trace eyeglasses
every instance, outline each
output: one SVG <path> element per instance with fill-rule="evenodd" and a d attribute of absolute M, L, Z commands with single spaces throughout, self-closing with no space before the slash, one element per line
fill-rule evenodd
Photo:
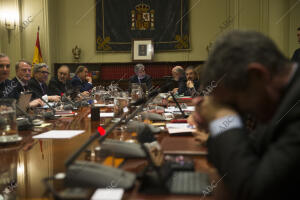
<path fill-rule="evenodd" d="M 37 71 L 45 75 L 48 75 L 50 73 L 47 71 Z"/>
<path fill-rule="evenodd" d="M 0 68 L 5 68 L 3 67 L 10 68 L 10 64 L 0 64 Z"/>
<path fill-rule="evenodd" d="M 31 69 L 21 69 L 22 72 L 31 72 Z"/>
<path fill-rule="evenodd" d="M 67 73 L 59 72 L 60 75 L 63 76 L 61 75 L 67 76 L 69 74 Z"/>

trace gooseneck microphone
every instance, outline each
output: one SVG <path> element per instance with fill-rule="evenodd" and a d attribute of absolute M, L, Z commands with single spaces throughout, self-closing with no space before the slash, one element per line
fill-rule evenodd
<path fill-rule="evenodd" d="M 61 101 L 69 104 L 64 104 L 64 107 L 63 105 L 64 110 L 70 110 L 77 109 L 77 107 L 76 107 L 74 102 L 69 99 L 66 95 L 67 94 L 63 94 L 61 97 Z"/>
<path fill-rule="evenodd" d="M 189 116 L 186 116 L 180 105 L 174 95 L 173 92 L 170 92 L 170 93 L 172 97 L 172 98 L 176 104 L 176 105 L 179 109 L 181 113 L 183 118 L 187 118 Z"/>
<path fill-rule="evenodd" d="M 164 86 L 153 89 L 146 97 L 140 98 L 138 99 L 134 102 L 129 105 L 130 106 L 137 106 L 143 104 L 153 97 L 153 96 L 155 97 L 156 96 L 170 86 L 172 83 L 169 82 L 164 85 Z"/>
<path fill-rule="evenodd" d="M 17 121 L 18 130 L 29 130 L 31 129 L 33 125 L 32 121 L 32 117 L 26 112 L 22 109 L 20 108 L 18 104 L 16 104 L 16 109 L 19 110 L 20 114 L 21 113 L 27 118 L 23 118 L 18 120 Z"/>

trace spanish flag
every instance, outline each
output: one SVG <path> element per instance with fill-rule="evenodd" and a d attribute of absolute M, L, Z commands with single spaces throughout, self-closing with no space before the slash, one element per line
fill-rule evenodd
<path fill-rule="evenodd" d="M 40 47 L 39 36 L 39 30 L 38 28 L 36 43 L 34 51 L 33 61 L 32 62 L 32 67 L 35 64 L 42 63 L 43 61 L 43 60 Z"/>

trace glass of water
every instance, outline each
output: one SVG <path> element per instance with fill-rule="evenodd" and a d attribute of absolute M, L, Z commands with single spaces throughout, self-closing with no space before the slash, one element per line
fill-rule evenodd
<path fill-rule="evenodd" d="M 0 99 L 0 140 L 4 142 L 6 142 L 3 140 L 5 140 L 11 136 L 19 134 L 18 133 L 18 132 L 16 120 L 16 100 L 14 99 L 7 99 L 3 98 L 5 99 Z"/>

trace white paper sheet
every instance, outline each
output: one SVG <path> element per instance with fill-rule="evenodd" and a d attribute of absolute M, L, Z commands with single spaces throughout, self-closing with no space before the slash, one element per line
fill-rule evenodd
<path fill-rule="evenodd" d="M 168 130 L 169 134 L 181 133 L 194 132 L 196 131 L 195 127 L 190 125 L 187 123 L 169 123 L 165 125 Z"/>
<path fill-rule="evenodd" d="M 93 195 L 91 199 L 92 200 L 121 200 L 123 196 L 124 190 L 125 189 L 117 188 L 106 188 L 102 189 L 97 189 Z"/>
<path fill-rule="evenodd" d="M 54 106 L 55 103 L 53 102 L 49 102 L 48 103 L 50 106 Z M 48 108 L 50 107 L 46 104 L 42 107 L 44 108 Z"/>
<path fill-rule="evenodd" d="M 53 130 L 51 131 L 50 131 L 37 135 L 32 138 L 36 139 L 68 139 L 76 136 L 84 132 L 84 130 Z"/>
<path fill-rule="evenodd" d="M 95 107 L 114 107 L 114 104 L 94 104 Z"/>
<path fill-rule="evenodd" d="M 173 113 L 174 112 L 179 112 L 180 111 L 179 108 L 175 107 L 169 107 L 165 109 L 165 112 Z M 186 106 L 188 107 L 181 110 L 191 112 L 195 111 L 195 107 L 193 106 Z"/>
<path fill-rule="evenodd" d="M 100 113 L 100 117 L 114 117 L 114 113 Z M 89 114 L 88 117 L 89 119 L 91 116 L 91 114 Z"/>

